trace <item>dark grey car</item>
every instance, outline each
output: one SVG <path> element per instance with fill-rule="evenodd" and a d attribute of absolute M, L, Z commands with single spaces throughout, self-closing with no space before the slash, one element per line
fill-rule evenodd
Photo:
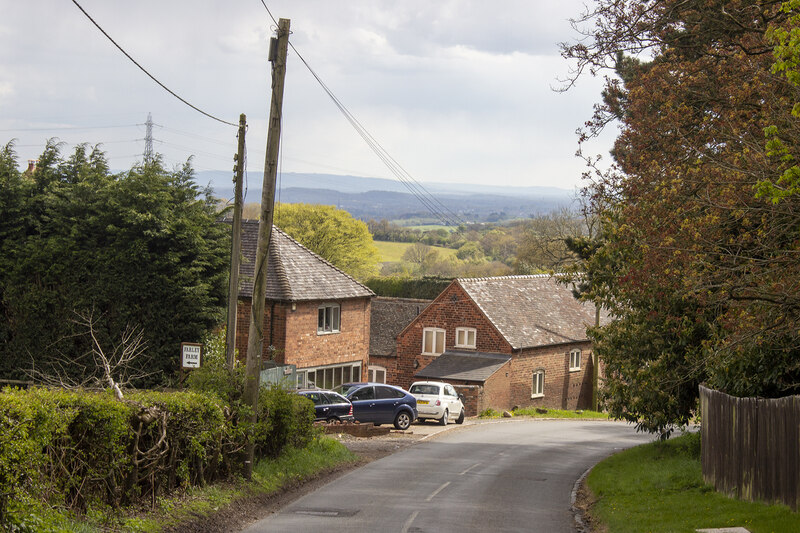
<path fill-rule="evenodd" d="M 315 409 L 315 420 L 324 420 L 329 422 L 340 421 L 350 421 L 354 420 L 353 411 L 353 406 L 349 400 L 343 396 L 333 391 L 317 389 L 305 389 L 297 391 L 298 394 L 310 399 L 314 403 Z"/>

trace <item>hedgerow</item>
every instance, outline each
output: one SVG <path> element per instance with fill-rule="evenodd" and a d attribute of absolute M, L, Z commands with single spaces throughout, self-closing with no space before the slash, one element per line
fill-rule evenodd
<path fill-rule="evenodd" d="M 241 453 L 248 438 L 253 438 L 259 456 L 278 456 L 288 446 L 302 447 L 313 439 L 313 406 L 306 400 L 277 387 L 261 390 L 258 423 L 255 427 L 248 426 L 247 410 L 239 404 L 231 404 L 212 392 L 177 392 L 127 391 L 123 401 L 117 400 L 111 392 L 75 391 L 34 388 L 24 390 L 8 388 L 0 392 L 0 528 L 18 529 L 15 525 L 22 524 L 28 511 L 25 501 L 82 514 L 94 506 L 118 507 L 142 501 L 153 501 L 175 489 L 204 484 L 228 478 L 240 471 Z"/>

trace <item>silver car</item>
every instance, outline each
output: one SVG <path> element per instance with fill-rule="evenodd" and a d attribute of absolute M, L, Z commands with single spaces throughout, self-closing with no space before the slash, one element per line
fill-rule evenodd
<path fill-rule="evenodd" d="M 436 420 L 442 425 L 452 422 L 459 424 L 463 423 L 465 416 L 464 406 L 459 396 L 452 385 L 443 382 L 424 381 L 413 383 L 408 391 L 417 399 L 418 420 L 423 421 L 430 418 Z"/>

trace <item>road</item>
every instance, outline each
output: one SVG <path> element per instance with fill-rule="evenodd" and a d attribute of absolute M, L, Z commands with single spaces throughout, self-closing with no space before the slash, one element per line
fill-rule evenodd
<path fill-rule="evenodd" d="M 445 532 L 574 532 L 575 528 L 570 506 L 570 495 L 575 482 L 590 466 L 618 450 L 652 440 L 652 436 L 636 433 L 631 425 L 614 422 L 557 420 L 515 420 L 467 427 L 451 431 L 364 466 L 299 499 L 280 511 L 246 528 L 245 533 L 274 532 L 420 533 Z"/>

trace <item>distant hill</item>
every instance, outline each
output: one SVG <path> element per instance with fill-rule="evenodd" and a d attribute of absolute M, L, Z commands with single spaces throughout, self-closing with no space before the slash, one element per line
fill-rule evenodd
<path fill-rule="evenodd" d="M 388 219 L 431 218 L 431 214 L 421 202 L 400 182 L 387 179 L 325 174 L 286 173 L 281 175 L 276 200 L 293 204 L 298 202 L 334 205 L 345 210 L 355 217 L 363 220 L 384 218 Z M 424 185 L 424 189 L 431 194 L 449 210 L 468 222 L 494 221 L 546 213 L 573 203 L 574 191 L 552 187 L 510 187 L 466 184 L 431 183 Z M 199 171 L 196 180 L 201 186 L 210 185 L 218 197 L 229 198 L 233 197 L 233 187 L 230 173 L 219 171 Z M 249 176 L 246 202 L 260 202 L 263 174 Z"/>

